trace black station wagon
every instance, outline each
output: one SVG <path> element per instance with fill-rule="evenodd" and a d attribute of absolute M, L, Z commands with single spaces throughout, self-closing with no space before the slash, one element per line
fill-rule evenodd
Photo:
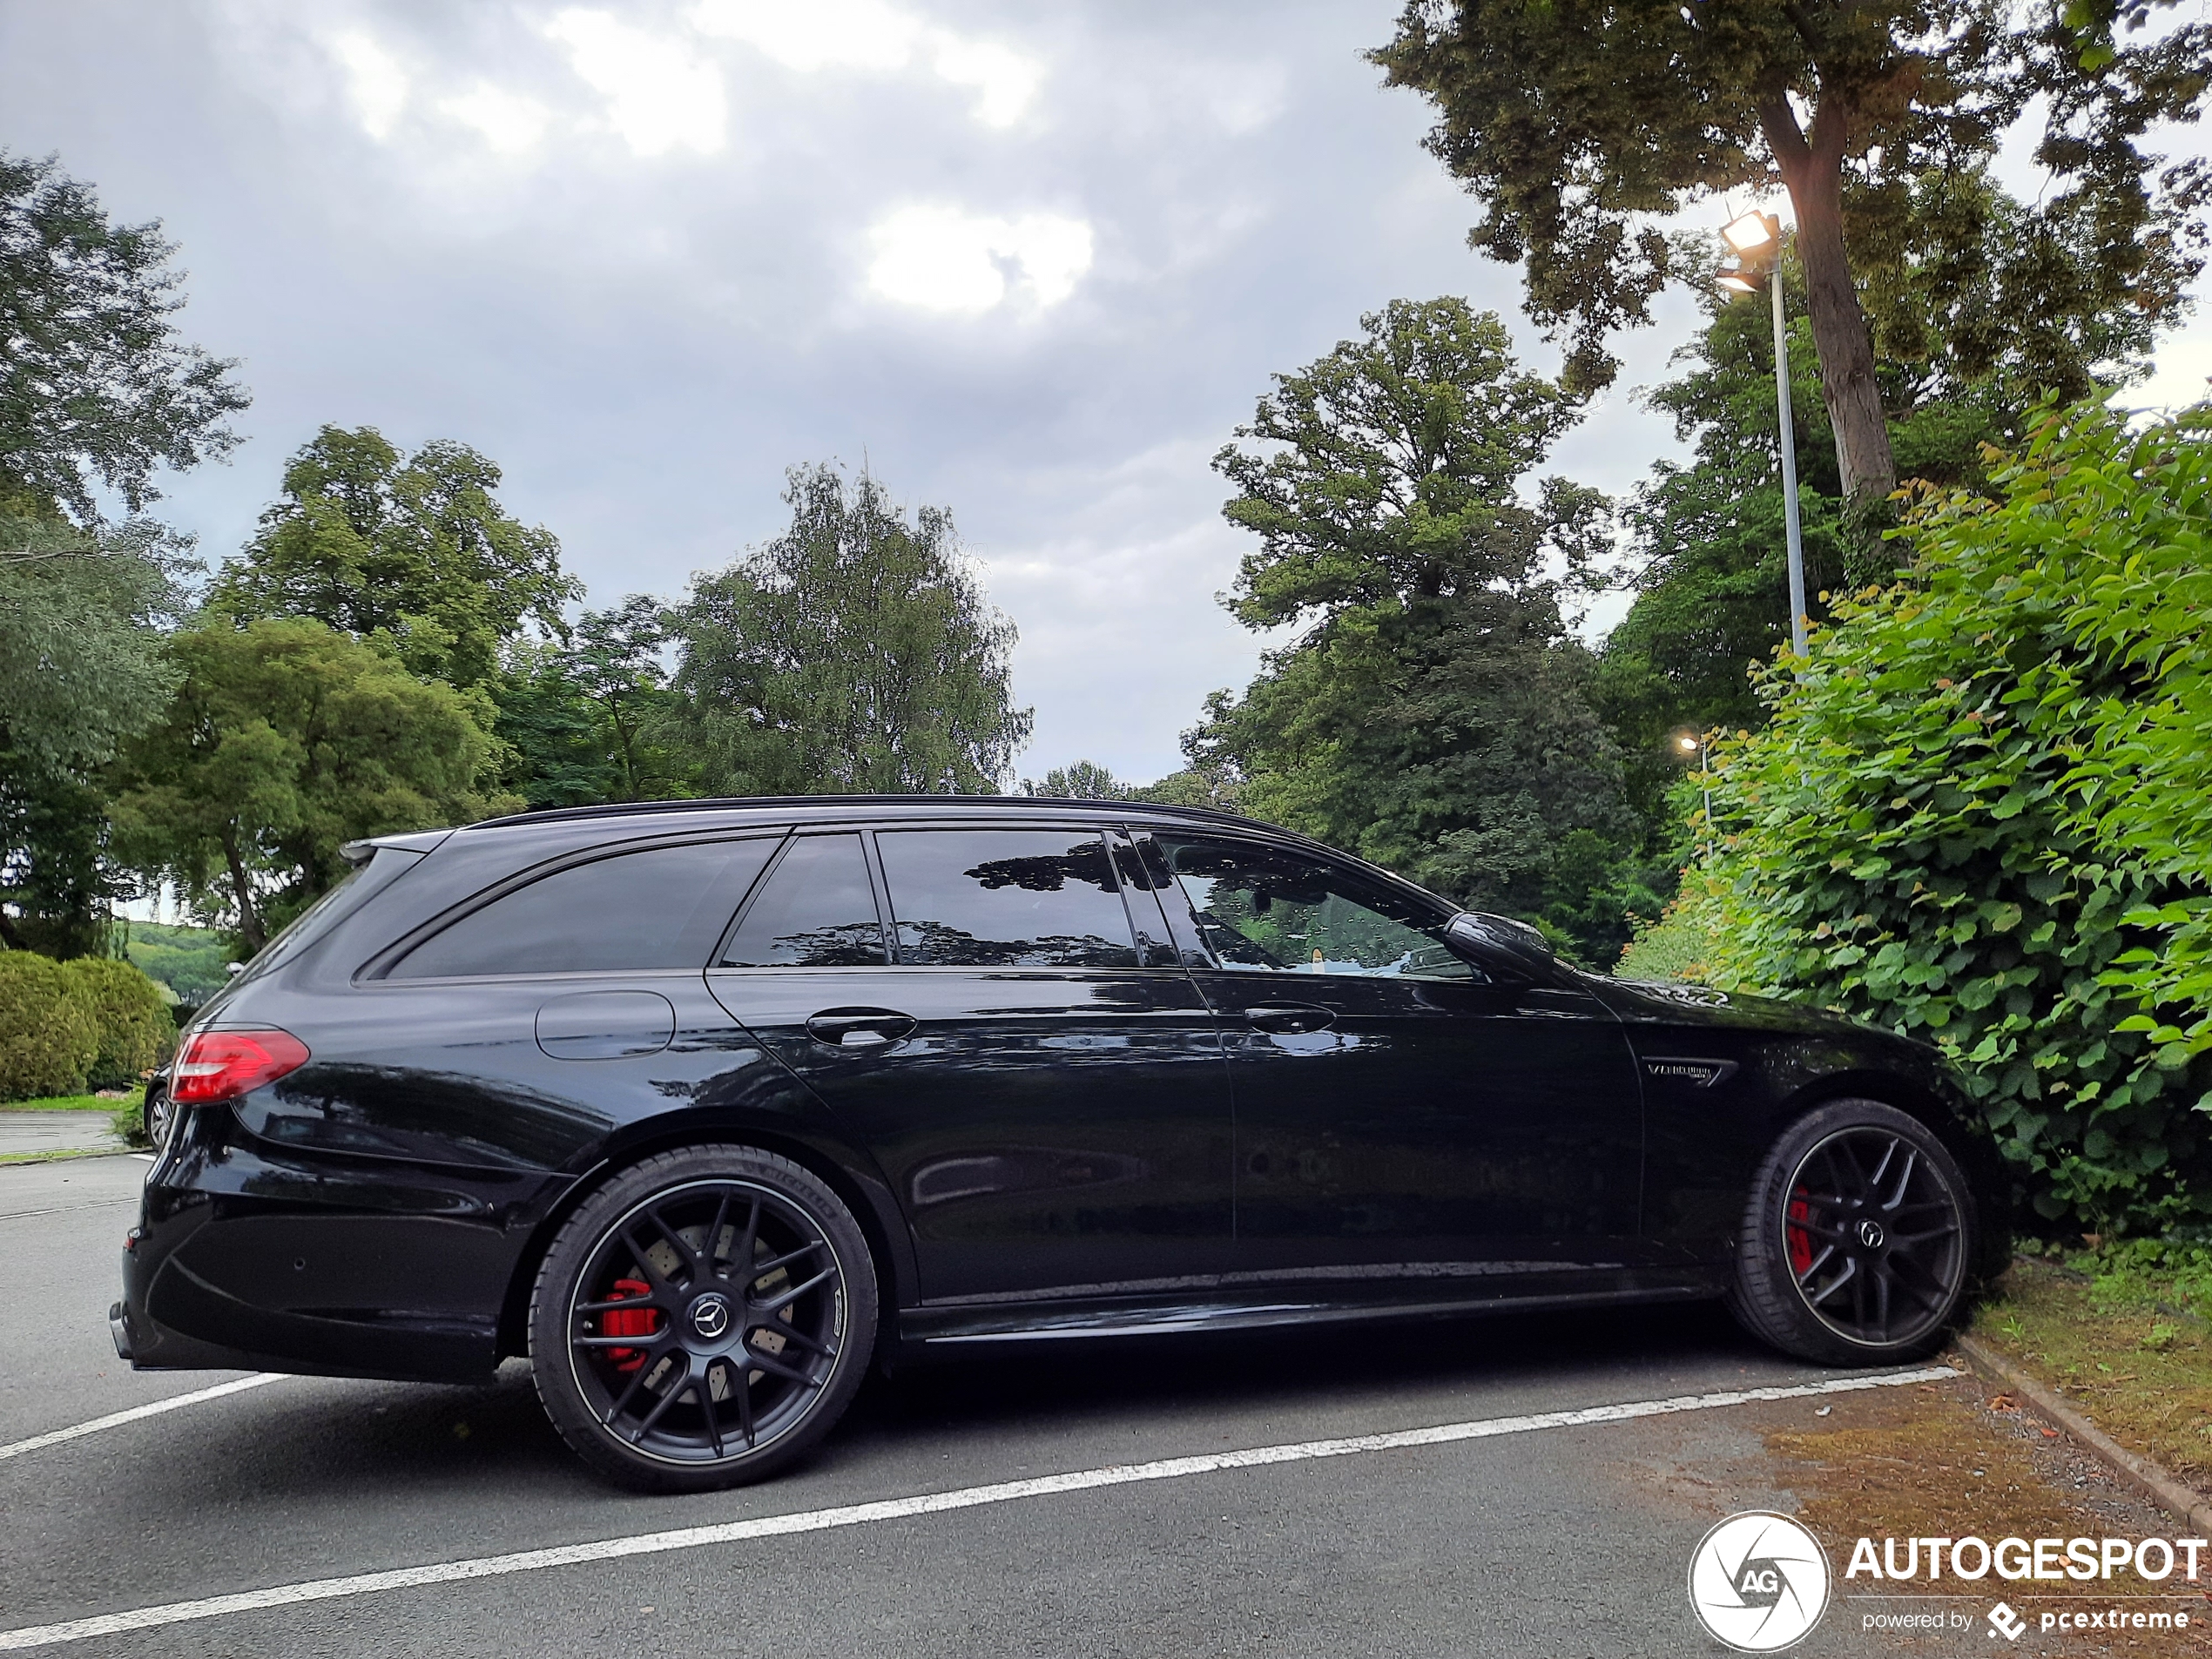
<path fill-rule="evenodd" d="M 1721 1297 L 1754 1332 L 1794 1355 L 1839 1366 L 1888 1362 L 1926 1352 L 2004 1244 L 1993 1153 L 1932 1050 L 1820 1014 L 1689 988 L 1625 983 L 1566 968 L 1525 924 L 1469 913 L 1316 842 L 1229 815 L 1104 801 L 842 797 L 679 803 L 540 813 L 354 846 L 354 873 L 259 955 L 185 1033 L 111 1325 L 118 1351 L 139 1368 L 229 1367 L 410 1379 L 469 1380 L 525 1354 L 552 1422 L 589 1463 L 634 1486 L 687 1490 L 755 1479 L 800 1454 L 837 1420 L 873 1360 L 937 1346 Z"/>

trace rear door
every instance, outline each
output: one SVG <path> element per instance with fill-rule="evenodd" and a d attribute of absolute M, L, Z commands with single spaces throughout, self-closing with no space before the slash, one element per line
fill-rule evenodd
<path fill-rule="evenodd" d="M 1184 969 L 1135 933 L 1105 836 L 1096 825 L 920 824 L 799 833 L 754 893 L 708 981 L 726 1008 L 817 1091 L 849 1135 L 869 1150 L 897 1193 L 911 1225 L 924 1300 L 985 1302 L 1190 1288 L 1226 1271 L 1231 1249 L 1231 1126 L 1225 1068 L 1212 1020 Z"/>

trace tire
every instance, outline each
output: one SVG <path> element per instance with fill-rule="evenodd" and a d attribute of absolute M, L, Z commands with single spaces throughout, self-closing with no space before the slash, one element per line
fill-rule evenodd
<path fill-rule="evenodd" d="M 1963 1302 L 1977 1254 L 1977 1215 L 1971 1190 L 1956 1160 L 1924 1124 L 1896 1108 L 1872 1100 L 1846 1099 L 1825 1103 L 1789 1126 L 1769 1150 L 1752 1181 L 1737 1239 L 1737 1277 L 1728 1299 L 1732 1312 L 1751 1333 L 1792 1356 L 1831 1366 L 1871 1366 L 1915 1359 L 1939 1348 Z"/>
<path fill-rule="evenodd" d="M 561 1436 L 594 1470 L 626 1487 L 657 1492 L 703 1492 L 759 1480 L 801 1458 L 839 1420 L 867 1372 L 877 1327 L 877 1276 L 864 1236 L 846 1204 L 809 1170 L 775 1154 L 739 1145 L 701 1145 L 657 1155 L 618 1173 L 585 1199 L 556 1234 L 538 1269 L 529 1306 L 529 1347 L 540 1400 Z M 748 1254 L 755 1271 L 748 1278 L 736 1266 Z"/>

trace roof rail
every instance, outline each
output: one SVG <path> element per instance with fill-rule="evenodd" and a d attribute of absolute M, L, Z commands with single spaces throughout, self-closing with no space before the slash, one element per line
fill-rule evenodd
<path fill-rule="evenodd" d="M 1244 815 L 1212 808 L 1170 806 L 1150 802 L 1041 796 L 883 794 L 816 794 L 769 797 L 708 798 L 613 803 L 600 806 L 551 808 L 489 819 L 462 827 L 467 831 L 520 825 L 683 812 L 723 810 L 770 810 L 792 807 L 894 806 L 904 810 L 972 810 L 980 806 L 1046 810 L 1082 807 L 1119 813 L 1162 814 L 1249 827 L 1264 826 L 1289 835 L 1296 833 Z"/>

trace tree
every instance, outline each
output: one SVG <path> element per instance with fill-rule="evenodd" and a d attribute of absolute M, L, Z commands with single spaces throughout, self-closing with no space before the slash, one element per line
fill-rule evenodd
<path fill-rule="evenodd" d="M 247 394 L 230 379 L 235 361 L 214 359 L 179 340 L 171 319 L 182 306 L 182 273 L 168 267 L 176 246 L 162 237 L 158 221 L 133 226 L 110 222 L 90 187 L 61 173 L 55 160 L 29 161 L 0 152 L 0 511 L 69 515 L 88 527 L 100 521 L 95 486 L 115 491 L 133 515 L 158 494 L 150 481 L 162 463 L 181 469 L 228 452 L 238 441 L 224 420 L 247 406 Z"/>
<path fill-rule="evenodd" d="M 11 550 L 0 559 L 0 938 L 10 948 L 33 949 L 66 959 L 105 948 L 110 903 L 120 892 L 103 859 L 106 831 L 100 772 L 121 742 L 158 718 L 179 678 L 165 655 L 162 633 L 182 604 L 175 579 L 182 557 L 177 542 L 142 519 L 91 537 L 55 520 L 0 517 L 0 542 Z"/>
<path fill-rule="evenodd" d="M 1195 783 L 1231 778 L 1238 810 L 1315 833 L 1487 909 L 1578 916 L 1575 947 L 1600 955 L 1625 922 L 1587 916 L 1590 864 L 1610 867 L 1636 829 L 1622 805 L 1617 757 L 1589 702 L 1590 658 L 1568 637 L 1549 566 L 1588 570 L 1603 549 L 1606 502 L 1594 492 L 1553 477 L 1524 501 L 1521 486 L 1575 412 L 1558 385 L 1518 368 L 1500 320 L 1450 298 L 1393 305 L 1362 319 L 1363 335 L 1277 383 L 1238 435 L 1267 448 L 1224 448 L 1215 466 L 1239 489 L 1224 515 L 1259 536 L 1226 603 L 1247 625 L 1303 624 L 1238 700 L 1217 692 L 1186 745 Z"/>
<path fill-rule="evenodd" d="M 1689 204 L 1730 190 L 1787 188 L 1844 496 L 1861 509 L 1894 488 L 1895 474 L 1863 291 L 1955 296 L 1998 241 L 2014 244 L 2004 327 L 2083 311 L 2083 284 L 2101 312 L 2131 304 L 2151 321 L 2176 315 L 2202 262 L 2202 213 L 2212 183 L 2202 158 L 2159 169 L 2141 142 L 2157 123 L 2194 121 L 2212 75 L 2212 25 L 2194 23 L 2123 44 L 2153 17 L 2154 0 L 2035 0 L 2017 10 L 2002 0 L 1708 3 L 1410 0 L 1392 43 L 1374 55 L 1392 82 L 1426 93 L 1440 113 L 1426 145 L 1486 203 L 1471 245 L 1525 267 L 1531 316 L 1568 340 L 1567 385 L 1583 393 L 1610 381 L 1609 333 L 1649 320 L 1649 302 L 1673 275 L 1710 270 L 1705 238 L 1670 241 L 1657 221 Z M 1970 187 L 2009 133 L 2039 109 L 2045 123 L 2034 158 L 2053 180 L 2038 206 L 1999 214 Z M 1939 305 L 1924 307 L 1930 323 L 1988 331 L 1994 319 Z"/>
<path fill-rule="evenodd" d="M 1600 702 L 1629 761 L 1632 798 L 1656 835 L 1671 818 L 1670 792 L 1682 770 L 1665 738 L 1678 728 L 1749 728 L 1767 718 L 1747 671 L 1768 662 L 1787 637 L 1788 604 L 1770 330 L 1765 305 L 1708 298 L 1706 327 L 1675 355 L 1681 372 L 1644 396 L 1695 448 L 1688 465 L 1662 462 L 1622 513 L 1636 567 L 1635 604 L 1602 647 Z M 2099 295 L 2081 258 L 2047 247 L 2035 262 L 2021 254 L 2023 209 L 1986 179 L 1953 181 L 1949 206 L 1930 187 L 1892 228 L 1914 239 L 1895 250 L 1905 283 L 1870 288 L 1869 301 L 1892 452 L 1905 477 L 1947 488 L 1986 486 L 1986 448 L 2022 442 L 2045 388 L 2071 397 L 2094 388 L 2098 371 L 2148 347 L 2154 331 L 2133 302 Z M 1797 435 L 1811 616 L 1824 617 L 1827 594 L 1891 579 L 1895 549 L 1854 534 L 1816 380 L 1798 261 L 1786 256 L 1782 269 L 1791 317 L 1793 401 L 1804 413 Z M 1945 226 L 1955 210 L 1986 228 L 1989 246 L 1970 259 Z M 2033 269 L 2047 286 L 2041 306 L 2013 288 Z"/>
<path fill-rule="evenodd" d="M 1449 296 L 1428 302 L 1398 300 L 1361 319 L 1364 339 L 1346 341 L 1299 373 L 1274 376 L 1277 387 L 1235 435 L 1273 447 L 1255 450 L 1224 446 L 1213 465 L 1239 492 L 1224 507 L 1224 517 L 1261 538 L 1242 560 L 1230 608 L 1250 628 L 1320 618 L 1325 626 L 1354 609 L 1440 598 L 1528 577 L 1537 550 L 1537 517 L 1514 500 L 1515 486 L 1578 416 L 1571 401 L 1552 381 L 1519 370 L 1501 320 Z M 1546 519 L 1565 534 L 1587 523 L 1595 499 L 1551 480 Z"/>
<path fill-rule="evenodd" d="M 489 685 L 498 675 L 502 644 L 521 637 L 527 622 L 557 639 L 567 636 L 561 608 L 582 591 L 560 569 L 558 540 L 542 527 L 527 527 L 506 513 L 494 495 L 502 477 L 497 466 L 466 444 L 436 440 L 406 458 L 372 427 L 351 430 L 327 425 L 287 465 L 282 499 L 266 510 L 242 558 L 224 568 L 210 596 L 209 609 L 237 620 L 307 616 L 358 638 L 388 635 L 411 671 L 465 688 Z"/>
<path fill-rule="evenodd" d="M 496 732 L 513 752 L 505 781 L 535 808 L 666 798 L 686 793 L 689 774 L 664 738 L 675 700 L 660 656 L 670 637 L 668 613 L 658 600 L 632 595 L 616 608 L 583 614 L 568 644 L 522 641 L 509 648 L 505 670 L 495 693 L 499 710 Z"/>
<path fill-rule="evenodd" d="M 205 918 L 230 926 L 249 953 L 346 873 L 340 846 L 351 839 L 469 821 L 521 804 L 485 791 L 496 755 L 471 702 L 448 685 L 416 679 L 385 643 L 361 643 L 309 617 L 230 624 L 220 621 L 174 637 L 170 650 L 184 678 L 165 719 L 124 746 L 113 815 L 117 857 L 152 879 L 168 879 Z"/>
<path fill-rule="evenodd" d="M 1082 799 L 1116 800 L 1136 799 L 1130 786 L 1116 779 L 1109 769 L 1083 759 L 1067 767 L 1055 767 L 1048 772 L 1042 779 L 1022 779 L 1021 789 L 1023 796 Z"/>
<path fill-rule="evenodd" d="M 879 482 L 865 474 L 850 487 L 834 465 L 792 469 L 784 497 L 793 516 L 786 532 L 719 572 L 698 578 L 671 625 L 682 648 L 669 730 L 673 742 L 700 764 L 708 790 L 732 794 L 804 792 L 996 793 L 1032 731 L 1033 712 L 1011 706 L 1008 661 L 1016 630 L 990 603 L 959 549 L 949 511 L 923 506 L 911 528 Z"/>

